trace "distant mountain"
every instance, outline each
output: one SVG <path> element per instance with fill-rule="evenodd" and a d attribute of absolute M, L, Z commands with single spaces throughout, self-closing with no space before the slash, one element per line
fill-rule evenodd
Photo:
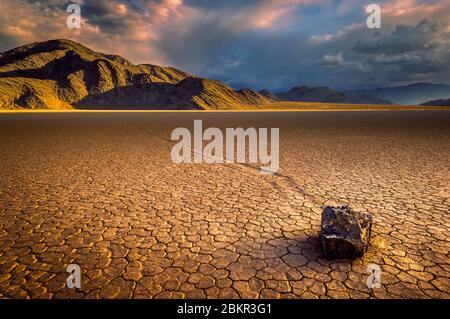
<path fill-rule="evenodd" d="M 272 101 L 249 88 L 236 91 L 222 82 L 200 78 L 174 68 L 147 64 L 135 65 L 120 56 L 100 53 L 70 40 L 51 40 L 44 42 L 29 44 L 0 54 L 0 109 L 69 109 L 73 108 L 90 109 L 227 109 L 256 108 Z"/>
<path fill-rule="evenodd" d="M 316 88 L 305 86 L 297 86 L 286 92 L 277 93 L 276 95 L 284 100 L 295 101 L 318 102 L 323 102 L 338 103 L 344 101 L 346 97 L 345 94 L 332 90 L 327 87 L 316 87 Z"/>
<path fill-rule="evenodd" d="M 359 95 L 361 94 L 373 96 L 382 99 L 386 99 L 404 105 L 417 105 L 432 100 L 450 98 L 450 85 L 423 83 L 417 83 L 409 85 L 393 87 L 379 88 L 364 90 L 348 91 L 344 92 L 349 95 Z"/>
<path fill-rule="evenodd" d="M 276 95 L 272 92 L 265 89 L 263 90 L 258 91 L 259 94 L 268 98 L 274 101 L 276 101 L 283 100 L 280 97 Z"/>
<path fill-rule="evenodd" d="M 434 100 L 423 103 L 420 105 L 427 106 L 450 106 L 450 99 L 437 99 L 439 100 Z"/>
<path fill-rule="evenodd" d="M 260 91 L 259 93 L 273 100 L 297 101 L 308 102 L 338 103 L 363 104 L 384 104 L 389 105 L 393 103 L 391 101 L 375 98 L 364 94 L 350 96 L 341 92 L 333 90 L 327 87 L 320 87 L 298 86 L 288 91 L 274 94 L 266 90 Z"/>

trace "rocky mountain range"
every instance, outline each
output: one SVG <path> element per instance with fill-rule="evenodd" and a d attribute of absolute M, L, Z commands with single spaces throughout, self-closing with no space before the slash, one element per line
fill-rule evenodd
<path fill-rule="evenodd" d="M 439 100 L 434 100 L 423 103 L 420 105 L 427 106 L 450 106 L 450 99 L 437 99 Z"/>
<path fill-rule="evenodd" d="M 386 99 L 395 103 L 406 105 L 418 105 L 434 100 L 450 98 L 450 85 L 426 83 L 416 83 L 403 86 L 387 87 L 364 90 L 350 91 L 345 91 L 346 94 L 354 95 L 359 94 L 371 96 L 382 99 Z"/>
<path fill-rule="evenodd" d="M 174 68 L 147 64 L 135 65 L 120 56 L 100 53 L 70 40 L 52 40 L 30 44 L 0 54 L 0 109 L 122 109 L 224 109 L 257 108 L 272 101 L 250 89 L 235 90 L 221 82 L 197 77 Z"/>
<path fill-rule="evenodd" d="M 0 54 L 0 109 L 164 109 L 204 109 L 208 110 L 233 109 L 255 109 L 271 107 L 277 108 L 277 102 L 282 101 L 358 104 L 419 104 L 431 100 L 450 98 L 450 86 L 425 83 L 420 83 L 399 87 L 352 91 L 338 91 L 325 87 L 296 86 L 285 92 L 274 93 L 267 90 L 256 92 L 250 89 L 236 90 L 222 82 L 198 77 L 175 68 L 148 64 L 135 65 L 121 56 L 97 52 L 71 40 L 60 39 L 29 44 Z"/>
<path fill-rule="evenodd" d="M 288 91 L 285 92 L 273 93 L 267 90 L 258 91 L 259 93 L 273 100 L 291 101 L 308 102 L 337 103 L 362 104 L 380 104 L 389 105 L 394 103 L 387 100 L 381 99 L 363 94 L 354 94 L 352 95 L 333 90 L 327 87 L 311 87 L 302 85 L 294 87 Z"/>

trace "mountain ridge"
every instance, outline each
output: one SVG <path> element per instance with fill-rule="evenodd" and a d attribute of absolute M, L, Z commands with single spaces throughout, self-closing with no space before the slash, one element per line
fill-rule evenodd
<path fill-rule="evenodd" d="M 5 52 L 0 55 L 0 91 L 4 92 L 0 98 L 0 109 L 70 109 L 74 108 L 87 109 L 128 109 L 227 109 L 256 108 L 272 101 L 249 89 L 236 91 L 222 82 L 198 77 L 172 67 L 166 67 L 150 64 L 135 65 L 121 56 L 97 52 L 71 40 L 58 39 L 28 44 Z"/>
<path fill-rule="evenodd" d="M 420 104 L 423 106 L 450 106 L 450 99 L 438 99 L 436 100 L 427 101 L 427 102 Z"/>
<path fill-rule="evenodd" d="M 289 101 L 310 102 L 333 103 L 367 104 L 379 104 L 388 105 L 395 104 L 390 101 L 376 98 L 366 95 L 355 95 L 351 96 L 339 91 L 333 90 L 326 86 L 315 87 L 311 87 L 304 85 L 296 86 L 287 91 L 283 92 L 274 93 L 267 90 L 261 90 L 259 93 L 275 101 Z"/>
<path fill-rule="evenodd" d="M 409 105 L 419 105 L 428 101 L 442 99 L 450 98 L 450 85 L 422 82 L 418 82 L 402 86 L 384 87 L 360 90 L 349 90 L 344 92 L 348 94 L 364 94 L 373 96 L 382 99 L 387 99 L 398 104 Z"/>
<path fill-rule="evenodd" d="M 401 104 L 406 105 L 417 105 L 450 97 L 450 85 L 425 83 L 415 83 L 400 87 L 379 88 L 363 90 L 336 91 L 326 86 L 312 87 L 304 85 L 296 86 L 287 91 L 275 93 L 268 90 L 255 91 L 247 88 L 236 90 L 221 81 L 202 78 L 169 66 L 162 66 L 151 64 L 134 64 L 119 55 L 97 52 L 79 43 L 65 39 L 57 39 L 27 44 L 0 54 L 0 109 L 167 109 L 203 109 L 210 110 L 259 109 L 269 107 L 277 108 L 277 103 L 286 102 L 310 102 L 346 104 L 385 105 Z"/>

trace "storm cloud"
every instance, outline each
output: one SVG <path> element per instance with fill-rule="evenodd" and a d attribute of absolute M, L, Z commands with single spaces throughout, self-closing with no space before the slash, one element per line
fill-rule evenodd
<path fill-rule="evenodd" d="M 311 85 L 327 85 L 337 89 L 395 85 L 421 81 L 450 83 L 450 25 L 448 21 L 450 0 L 386 0 L 378 1 L 382 9 L 382 29 L 367 29 L 365 7 L 370 2 L 353 0 L 235 0 L 219 1 L 197 0 L 124 0 L 58 1 L 2 0 L 0 4 L 0 52 L 30 42 L 47 40 L 53 38 L 68 38 L 100 51 L 122 55 L 133 62 L 170 65 L 201 76 L 222 80 L 235 87 L 265 88 L 276 91 L 302 84 Z M 66 28 L 66 6 L 74 2 L 80 4 L 82 12 L 82 30 L 70 30 Z"/>

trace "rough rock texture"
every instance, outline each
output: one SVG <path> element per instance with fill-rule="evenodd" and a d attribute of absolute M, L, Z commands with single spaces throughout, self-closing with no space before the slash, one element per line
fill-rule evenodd
<path fill-rule="evenodd" d="M 321 236 L 322 247 L 326 258 L 331 259 L 351 259 L 362 256 L 366 250 L 369 241 L 372 223 L 372 217 L 370 214 L 353 211 L 347 204 L 342 206 L 334 207 L 328 206 L 324 208 L 322 213 Z"/>

